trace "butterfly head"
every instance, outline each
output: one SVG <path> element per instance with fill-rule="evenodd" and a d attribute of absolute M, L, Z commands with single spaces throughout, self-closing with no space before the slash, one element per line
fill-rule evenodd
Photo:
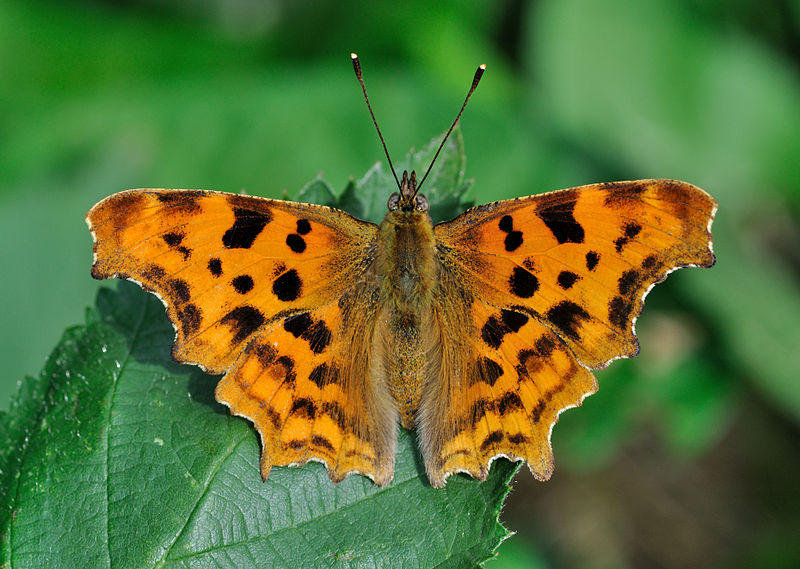
<path fill-rule="evenodd" d="M 387 206 L 390 211 L 417 212 L 427 212 L 429 208 L 429 204 L 426 197 L 417 193 L 418 187 L 417 188 L 416 172 L 412 171 L 409 178 L 408 171 L 404 171 L 400 183 L 400 193 L 393 193 L 388 200 Z"/>

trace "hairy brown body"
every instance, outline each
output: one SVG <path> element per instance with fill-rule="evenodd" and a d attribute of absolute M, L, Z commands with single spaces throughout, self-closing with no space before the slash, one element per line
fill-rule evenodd
<path fill-rule="evenodd" d="M 424 371 L 436 355 L 434 347 L 434 324 L 432 306 L 433 293 L 439 269 L 431 218 L 427 213 L 418 210 L 408 211 L 399 209 L 388 213 L 380 226 L 376 267 L 381 301 L 376 332 L 377 345 L 389 388 L 396 401 L 402 424 L 407 429 L 414 428 L 423 388 Z"/>

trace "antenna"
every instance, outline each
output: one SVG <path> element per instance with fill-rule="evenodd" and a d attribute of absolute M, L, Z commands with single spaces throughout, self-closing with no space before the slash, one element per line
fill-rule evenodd
<path fill-rule="evenodd" d="M 425 181 L 445 144 L 449 136 L 458 122 L 472 94 L 475 90 L 486 68 L 486 64 L 480 64 L 476 71 L 470 88 L 467 94 L 463 104 L 451 126 L 445 135 L 420 183 L 416 185 L 415 192 L 411 199 L 417 194 Z M 399 189 L 402 189 L 389 154 L 383 137 L 379 127 L 369 100 L 362 74 L 360 62 L 356 53 L 351 53 L 352 64 L 357 78 L 361 86 L 367 106 L 378 134 L 394 178 Z"/>
<path fill-rule="evenodd" d="M 364 81 L 362 76 L 362 72 L 360 62 L 356 53 L 351 53 L 352 64 L 357 78 L 361 86 L 367 106 L 380 139 L 391 170 L 396 182 L 398 189 L 400 189 L 401 185 L 399 181 L 387 149 L 384 139 L 380 130 L 368 97 Z"/>
<path fill-rule="evenodd" d="M 418 193 L 425 181 L 448 138 L 461 116 L 465 108 L 470 97 L 476 88 L 486 68 L 486 64 L 481 64 L 477 68 L 470 88 L 459 112 L 443 139 L 423 178 L 417 186 L 415 194 Z"/>

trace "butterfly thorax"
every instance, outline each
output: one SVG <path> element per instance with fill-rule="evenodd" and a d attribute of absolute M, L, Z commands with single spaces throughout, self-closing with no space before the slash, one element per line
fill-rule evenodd
<path fill-rule="evenodd" d="M 382 352 L 383 371 L 400 411 L 401 421 L 404 427 L 413 428 L 422 390 L 424 372 L 433 341 L 431 305 L 438 274 L 438 260 L 435 254 L 435 241 L 432 221 L 427 212 L 427 199 L 416 193 L 414 172 L 409 180 L 404 172 L 401 194 L 393 194 L 389 201 L 389 211 L 380 226 L 379 247 L 376 262 L 376 271 L 380 288 L 381 307 L 376 332 L 376 348 Z"/>

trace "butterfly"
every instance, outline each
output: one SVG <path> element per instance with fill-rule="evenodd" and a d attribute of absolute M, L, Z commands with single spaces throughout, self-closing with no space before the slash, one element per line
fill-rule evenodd
<path fill-rule="evenodd" d="M 234 414 L 252 420 L 262 442 L 261 475 L 265 481 L 274 465 L 302 465 L 312 460 L 324 463 L 334 483 L 356 472 L 383 486 L 392 480 L 398 422 L 407 429 L 415 429 L 429 482 L 439 488 L 455 472 L 484 480 L 495 457 L 526 462 L 536 479 L 547 480 L 554 470 L 550 434 L 559 414 L 598 390 L 592 369 L 603 368 L 616 358 L 634 356 L 639 349 L 633 326 L 649 290 L 675 269 L 688 266 L 711 267 L 715 261 L 710 230 L 717 204 L 706 192 L 686 182 L 658 179 L 595 184 L 476 206 L 452 220 L 433 225 L 415 173 L 404 172 L 381 225 L 359 220 L 343 211 L 324 206 L 210 191 L 142 189 L 119 192 L 97 203 L 85 216 L 94 241 L 93 278 L 130 278 L 162 299 L 176 332 L 172 353 L 176 361 L 197 364 L 210 373 L 223 375 L 214 395 Z M 352 54 L 353 65 L 376 127 L 357 56 Z M 481 66 L 449 134 L 459 119 L 485 68 Z"/>

